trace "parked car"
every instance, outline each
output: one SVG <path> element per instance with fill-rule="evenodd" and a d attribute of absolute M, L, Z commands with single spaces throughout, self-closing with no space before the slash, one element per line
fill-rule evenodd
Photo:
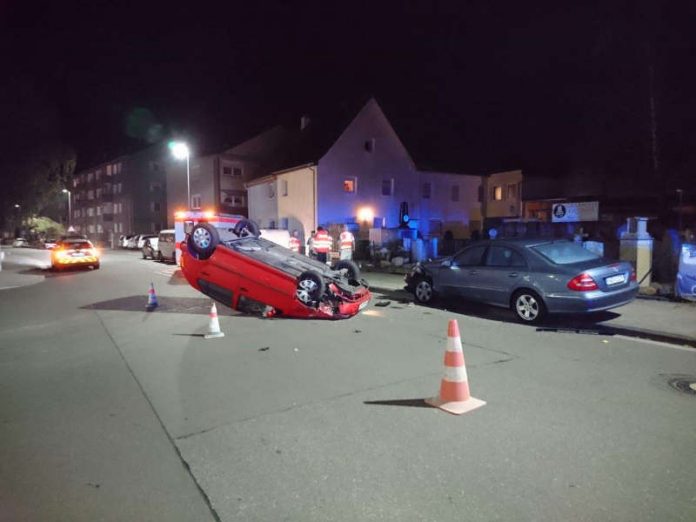
<path fill-rule="evenodd" d="M 13 247 L 29 247 L 30 245 L 29 241 L 27 239 L 20 237 L 16 238 L 15 238 L 12 244 Z"/>
<path fill-rule="evenodd" d="M 159 259 L 158 240 L 158 236 L 148 236 L 144 241 L 143 246 L 141 250 L 143 259 L 147 259 L 148 257 L 154 260 Z"/>
<path fill-rule="evenodd" d="M 175 229 L 168 229 L 160 231 L 158 239 L 158 246 L 159 254 L 158 259 L 161 261 L 170 261 L 176 263 L 176 254 L 175 233 Z"/>
<path fill-rule="evenodd" d="M 56 247 L 57 241 L 56 239 L 48 239 L 44 240 L 44 248 L 47 249 L 52 249 Z"/>
<path fill-rule="evenodd" d="M 75 238 L 58 241 L 55 248 L 51 251 L 51 262 L 53 270 L 60 270 L 73 267 L 91 267 L 94 269 L 100 269 L 100 260 L 99 253 L 90 241 L 84 239 Z"/>
<path fill-rule="evenodd" d="M 181 269 L 190 284 L 199 291 L 236 310 L 242 297 L 272 307 L 277 314 L 289 317 L 339 319 L 351 317 L 368 304 L 371 296 L 366 282 L 361 279 L 358 267 L 352 261 L 339 261 L 333 268 L 292 251 L 269 240 L 258 237 L 260 232 L 256 223 L 244 219 L 235 225 L 234 232 L 220 231 L 207 222 L 196 223 L 181 245 Z M 221 241 L 220 233 L 233 235 L 230 239 Z"/>
<path fill-rule="evenodd" d="M 119 238 L 119 247 L 122 248 L 128 248 L 128 244 L 129 240 L 134 236 L 132 235 L 121 235 Z"/>
<path fill-rule="evenodd" d="M 129 249 L 137 249 L 137 243 L 140 236 L 138 235 L 132 235 L 130 236 L 129 236 L 126 242 L 126 248 Z"/>
<path fill-rule="evenodd" d="M 156 234 L 142 234 L 138 236 L 138 237 L 136 245 L 136 248 L 142 250 L 147 239 L 158 237 Z"/>
<path fill-rule="evenodd" d="M 473 243 L 450 257 L 431 262 L 417 264 L 406 277 L 406 289 L 413 293 L 418 302 L 428 303 L 437 296 L 454 297 L 510 308 L 522 322 L 533 323 L 541 321 L 547 313 L 585 313 L 606 310 L 627 304 L 636 297 L 638 290 L 635 271 L 630 263 L 610 261 L 573 242 L 565 240 L 522 240 L 492 240 Z"/>

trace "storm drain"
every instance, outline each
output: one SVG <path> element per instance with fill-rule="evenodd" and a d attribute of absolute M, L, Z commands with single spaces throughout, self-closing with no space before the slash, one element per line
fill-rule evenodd
<path fill-rule="evenodd" d="M 696 396 L 696 377 L 687 377 L 681 376 L 669 379 L 668 384 L 673 388 L 683 393 Z"/>

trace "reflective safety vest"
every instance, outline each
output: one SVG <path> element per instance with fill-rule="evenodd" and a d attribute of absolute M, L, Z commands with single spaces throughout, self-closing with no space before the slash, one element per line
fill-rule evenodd
<path fill-rule="evenodd" d="M 289 239 L 289 249 L 295 252 L 299 252 L 300 246 L 300 242 L 298 238 L 293 236 L 292 235 Z"/>
<path fill-rule="evenodd" d="M 329 253 L 331 249 L 333 241 L 332 239 L 326 231 L 319 231 L 315 234 L 313 243 L 314 249 L 317 253 Z"/>
<path fill-rule="evenodd" d="M 352 249 L 354 242 L 354 238 L 353 234 L 349 231 L 345 231 L 340 234 L 339 241 L 339 248 L 342 250 L 348 249 Z"/>

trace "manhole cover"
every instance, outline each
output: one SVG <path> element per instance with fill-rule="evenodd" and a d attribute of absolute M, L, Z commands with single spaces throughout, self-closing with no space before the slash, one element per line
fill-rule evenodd
<path fill-rule="evenodd" d="M 696 395 L 696 378 L 674 378 L 669 380 L 669 385 L 673 388 L 681 392 L 691 395 Z"/>

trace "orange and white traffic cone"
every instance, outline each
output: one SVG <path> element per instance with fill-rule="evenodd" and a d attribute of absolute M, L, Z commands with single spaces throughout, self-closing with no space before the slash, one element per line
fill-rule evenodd
<path fill-rule="evenodd" d="M 431 399 L 427 399 L 426 403 L 450 413 L 459 415 L 473 410 L 487 404 L 484 401 L 471 397 L 469 387 L 458 324 L 456 320 L 449 320 L 447 345 L 444 359 L 445 373 L 441 381 L 440 392 L 439 396 Z"/>
<path fill-rule="evenodd" d="M 221 331 L 218 316 L 216 306 L 213 302 L 210 313 L 209 328 L 208 334 L 203 335 L 205 339 L 217 338 L 224 337 L 225 334 Z"/>
<path fill-rule="evenodd" d="M 152 311 L 158 306 L 158 302 L 153 283 L 151 281 L 150 286 L 148 293 L 148 299 L 146 307 L 146 311 Z"/>

